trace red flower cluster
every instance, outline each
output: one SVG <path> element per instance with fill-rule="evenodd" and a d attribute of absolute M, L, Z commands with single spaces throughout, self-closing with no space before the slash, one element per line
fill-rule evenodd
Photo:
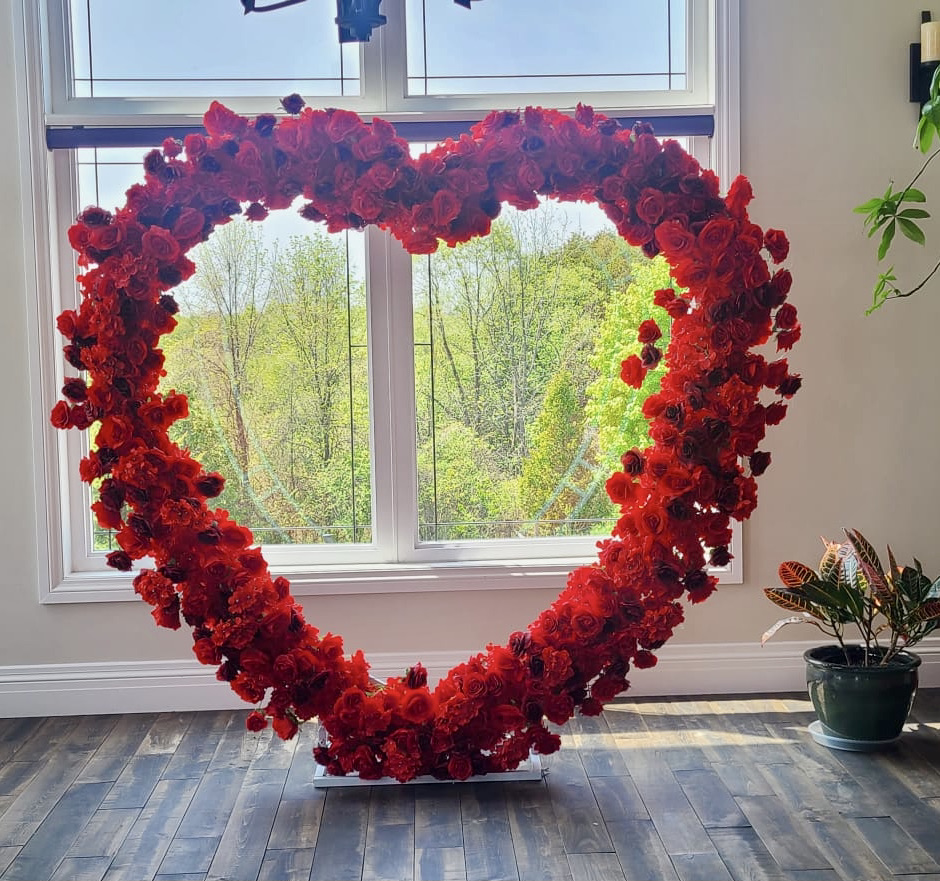
<path fill-rule="evenodd" d="M 466 134 L 414 160 L 390 124 L 378 119 L 367 125 L 349 111 L 305 109 L 290 118 L 244 118 L 215 103 L 204 117 L 208 135 L 169 141 L 145 158 L 145 182 L 128 190 L 126 205 L 115 213 L 87 208 L 68 233 L 83 271 L 81 308 L 58 317 L 68 363 L 88 377 L 67 379 L 51 417 L 57 428 L 97 426 L 94 451 L 80 464 L 83 481 L 100 481 L 93 509 L 100 524 L 118 533 L 109 564 L 125 571 L 149 555 L 156 568 L 138 573 L 134 585 L 162 626 L 192 628 L 195 655 L 245 700 L 262 706 L 247 718 L 254 731 L 271 721 L 279 736 L 291 737 L 302 722 L 318 716 L 331 740 L 314 755 L 331 773 L 409 780 L 422 773 L 452 779 L 515 767 L 532 750 L 549 754 L 560 744 L 545 722 L 563 723 L 575 712 L 594 714 L 628 686 L 630 667 L 648 668 L 683 616 L 680 597 L 699 603 L 716 588 L 707 566 L 729 561 L 730 520 L 747 518 L 756 504 L 755 477 L 769 465 L 769 454 L 759 449 L 766 427 L 782 420 L 787 404 L 761 401 L 766 391 L 788 399 L 800 386 L 783 359 L 771 362 L 753 351 L 775 336 L 778 348 L 788 349 L 801 333 L 794 308 L 785 303 L 791 276 L 767 267 L 787 256 L 786 237 L 748 221 L 750 186 L 739 178 L 722 200 L 716 179 L 673 141 L 659 142 L 644 123 L 627 130 L 581 106 L 574 118 L 544 109 L 493 113 Z M 486 234 L 504 202 L 530 209 L 540 196 L 598 202 L 628 242 L 668 258 L 679 289 L 657 291 L 656 301 L 672 318 L 670 345 L 662 352 L 660 327 L 651 319 L 637 329 L 643 352 L 623 362 L 623 381 L 636 387 L 663 357 L 669 371 L 645 407 L 652 445 L 626 452 L 607 489 L 623 513 L 612 536 L 601 544 L 597 562 L 572 571 L 565 591 L 530 626 L 452 670 L 433 691 L 420 664 L 381 685 L 371 680 L 362 653 L 346 658 L 341 639 L 307 624 L 284 578 L 273 578 L 249 531 L 209 504 L 224 484 L 168 438 L 169 426 L 188 415 L 184 396 L 157 390 L 164 363 L 158 340 L 174 329 L 177 306 L 169 291 L 195 271 L 186 252 L 237 213 L 258 220 L 304 196 L 303 216 L 337 230 L 374 223 L 389 229 L 414 254 Z"/>

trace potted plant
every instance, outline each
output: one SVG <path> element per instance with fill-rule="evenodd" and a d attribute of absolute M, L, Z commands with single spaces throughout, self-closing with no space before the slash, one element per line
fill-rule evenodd
<path fill-rule="evenodd" d="M 805 651 L 808 691 L 820 720 L 809 727 L 815 739 L 828 746 L 850 749 L 872 749 L 897 740 L 909 713 L 917 686 L 920 657 L 909 650 L 940 624 L 940 579 L 931 582 L 916 559 L 913 566 L 899 566 L 889 546 L 887 570 L 870 542 L 856 530 L 845 530 L 846 541 L 839 543 L 823 540 L 825 548 L 818 571 L 796 561 L 783 562 L 778 569 L 783 586 L 764 589 L 770 601 L 794 614 L 777 622 L 762 635 L 762 645 L 784 626 L 793 623 L 810 623 L 837 642 Z M 846 629 L 855 626 L 858 642 L 847 642 Z"/>

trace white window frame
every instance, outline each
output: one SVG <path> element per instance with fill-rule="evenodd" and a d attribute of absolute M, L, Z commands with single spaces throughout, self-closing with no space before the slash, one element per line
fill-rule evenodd
<path fill-rule="evenodd" d="M 195 98 L 169 113 L 164 101 L 70 98 L 54 83 L 63 83 L 63 28 L 55 28 L 65 0 L 14 0 L 15 53 L 21 159 L 29 286 L 31 351 L 30 385 L 33 414 L 40 598 L 43 603 L 137 600 L 129 574 L 105 569 L 101 554 L 89 555 L 91 528 L 86 489 L 76 474 L 84 440 L 78 432 L 60 432 L 49 426 L 48 411 L 61 389 L 65 367 L 53 318 L 76 299 L 75 266 L 64 234 L 75 212 L 75 168 L 66 151 L 45 151 L 46 125 L 128 125 L 128 112 L 148 112 L 147 123 L 167 125 L 190 124 L 201 118 L 206 101 Z M 370 284 L 370 360 L 389 358 L 388 383 L 371 383 L 373 463 L 373 545 L 355 545 L 356 563 L 340 562 L 340 549 L 307 549 L 267 546 L 264 553 L 275 573 L 287 575 L 297 596 L 533 587 L 561 589 L 571 568 L 591 560 L 595 538 L 553 538 L 554 556 L 539 555 L 532 540 L 481 542 L 418 543 L 415 532 L 403 525 L 416 521 L 413 354 L 410 344 L 413 332 L 410 298 L 391 298 L 390 289 L 411 289 L 411 256 L 387 237 L 372 228 L 365 233 Z M 674 93 L 692 105 L 658 92 L 659 103 L 642 107 L 644 118 L 681 109 L 715 114 L 715 138 L 693 138 L 692 153 L 715 170 L 726 185 L 738 173 L 738 118 L 739 0 L 688 0 L 689 16 L 708 15 L 708 28 L 693 45 L 691 54 L 709 59 L 705 65 L 689 59 L 690 91 Z M 363 96 L 331 99 L 330 104 L 383 115 L 394 123 L 433 113 L 436 120 L 483 118 L 493 97 L 404 97 L 404 52 L 377 78 L 389 42 L 404 38 L 404 4 L 399 0 L 386 0 L 389 23 L 373 35 L 373 51 L 362 53 Z M 572 95 L 500 95 L 501 107 L 533 103 L 570 109 Z M 734 524 L 732 565 L 716 573 L 723 584 L 743 582 L 741 524 Z M 637 107 L 610 107 L 611 93 L 579 96 L 610 116 L 637 112 Z M 270 99 L 234 99 L 226 103 L 247 115 L 271 110 Z M 390 418 L 392 396 L 411 405 L 406 413 L 396 402 L 396 419 Z M 43 38 L 48 38 L 52 49 L 43 53 Z M 645 93 L 630 93 L 638 101 Z"/>

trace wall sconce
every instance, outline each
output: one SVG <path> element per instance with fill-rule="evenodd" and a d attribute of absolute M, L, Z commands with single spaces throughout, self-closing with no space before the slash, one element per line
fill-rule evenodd
<path fill-rule="evenodd" d="M 921 42 L 910 44 L 910 101 L 922 105 L 929 100 L 929 89 L 934 72 L 940 64 L 940 21 L 932 21 L 930 11 L 922 11 Z"/>

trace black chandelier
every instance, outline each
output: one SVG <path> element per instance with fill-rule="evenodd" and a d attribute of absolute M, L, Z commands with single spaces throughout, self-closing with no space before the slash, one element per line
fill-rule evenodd
<path fill-rule="evenodd" d="M 355 42 L 369 42 L 373 29 L 386 24 L 387 18 L 378 11 L 382 0 L 336 0 L 337 15 L 335 19 L 339 32 L 340 43 Z M 276 0 L 260 7 L 255 0 L 241 0 L 245 15 L 252 12 L 268 12 L 306 2 L 306 0 Z M 453 0 L 456 4 L 469 9 L 473 0 Z"/>

